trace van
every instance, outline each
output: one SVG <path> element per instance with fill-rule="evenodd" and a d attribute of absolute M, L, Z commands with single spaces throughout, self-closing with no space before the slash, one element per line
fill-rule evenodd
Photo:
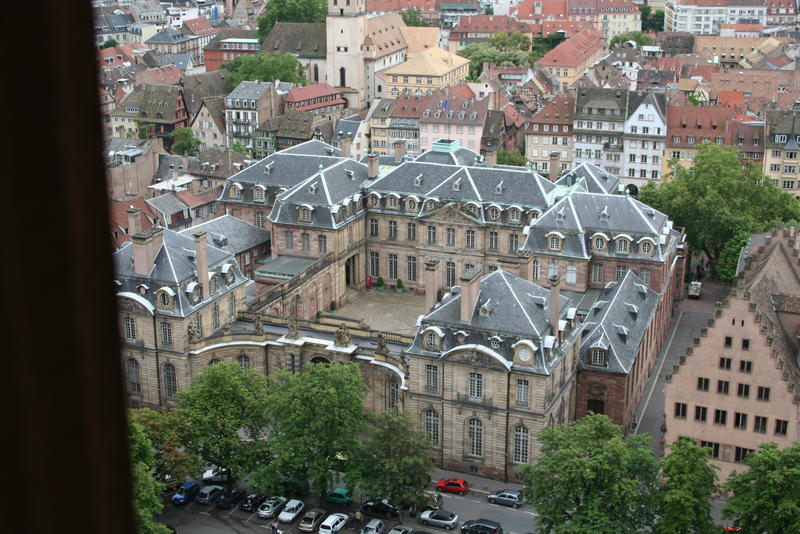
<path fill-rule="evenodd" d="M 202 504 L 213 504 L 223 495 L 224 489 L 222 486 L 214 485 L 203 487 L 199 492 L 196 499 L 197 503 Z"/>
<path fill-rule="evenodd" d="M 385 527 L 383 521 L 379 519 L 371 519 L 362 529 L 360 534 L 385 534 Z"/>
<path fill-rule="evenodd" d="M 185 504 L 195 497 L 199 491 L 200 488 L 198 483 L 193 481 L 185 481 L 180 487 L 176 493 L 172 497 L 172 503 L 176 505 Z"/>

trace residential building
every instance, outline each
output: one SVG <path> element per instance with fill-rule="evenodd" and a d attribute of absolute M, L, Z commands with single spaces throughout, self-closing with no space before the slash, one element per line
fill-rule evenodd
<path fill-rule="evenodd" d="M 634 3 L 634 0 L 612 0 L 602 1 L 598 2 L 598 29 L 605 33 L 605 40 L 606 46 L 615 36 L 632 32 L 641 31 L 641 16 L 638 7 L 638 3 Z"/>
<path fill-rule="evenodd" d="M 351 158 L 359 161 L 368 153 L 369 137 L 369 122 L 365 120 L 359 115 L 352 115 L 339 120 L 336 124 L 330 144 L 342 151 L 342 157 Z"/>
<path fill-rule="evenodd" d="M 697 147 L 701 142 L 709 142 L 724 146 L 732 145 L 733 127 L 734 123 L 732 111 L 726 108 L 704 107 L 699 107 L 689 104 L 678 106 L 668 106 L 667 111 L 667 129 L 662 176 L 666 177 L 670 174 L 669 162 L 674 160 L 683 167 L 692 167 Z"/>
<path fill-rule="evenodd" d="M 666 97 L 664 93 L 644 92 L 629 92 L 627 114 L 624 126 L 623 142 L 625 149 L 625 160 L 623 170 L 622 181 L 629 193 L 638 196 L 638 189 L 650 181 L 659 184 L 662 178 L 664 153 L 667 134 Z"/>
<path fill-rule="evenodd" d="M 159 154 L 164 153 L 163 142 L 159 139 L 148 139 L 140 140 L 136 136 L 131 138 L 125 137 L 114 137 L 108 140 L 104 148 L 106 156 L 106 182 L 108 190 L 108 198 L 114 201 L 122 201 L 146 196 L 147 190 L 153 179 L 154 170 L 158 167 Z"/>
<path fill-rule="evenodd" d="M 229 93 L 228 85 L 228 81 L 229 72 L 225 69 L 219 69 L 211 72 L 191 74 L 182 76 L 178 84 L 183 91 L 185 104 L 190 121 L 194 121 L 205 98 L 224 97 Z"/>
<path fill-rule="evenodd" d="M 335 89 L 326 83 L 321 83 L 305 87 L 296 87 L 290 90 L 286 96 L 285 103 L 285 109 L 287 112 L 292 110 L 301 111 L 309 111 L 316 115 L 331 116 L 339 115 L 345 108 L 348 102 L 343 98 L 340 90 Z"/>
<path fill-rule="evenodd" d="M 134 208 L 139 210 L 135 219 L 138 215 L 140 228 L 144 231 L 150 230 L 154 225 L 156 218 L 150 209 L 144 198 L 139 197 L 121 201 L 112 202 L 109 207 L 110 225 L 110 230 L 112 241 L 114 251 L 118 250 L 124 243 L 132 241 L 129 226 L 131 224 L 130 215 L 127 211 Z"/>
<path fill-rule="evenodd" d="M 760 172 L 764 172 L 764 123 L 763 121 L 741 122 L 737 121 L 734 125 L 734 132 L 732 138 L 734 145 L 738 152 L 740 160 L 745 168 L 751 164 Z"/>
<path fill-rule="evenodd" d="M 138 137 L 140 123 L 147 130 L 150 136 L 160 138 L 168 151 L 171 147 L 173 141 L 170 136 L 170 132 L 188 125 L 188 115 L 185 108 L 181 89 L 175 86 L 147 85 L 142 88 L 136 89 L 111 113 L 113 130 L 116 136 L 123 137 Z"/>
<path fill-rule="evenodd" d="M 203 49 L 201 45 L 205 45 L 208 41 L 207 36 L 197 36 L 184 34 L 171 26 L 168 26 L 154 35 L 143 43 L 157 52 L 165 54 L 187 54 L 191 57 L 194 64 L 203 64 Z"/>
<path fill-rule="evenodd" d="M 388 154 L 393 154 L 398 160 L 405 155 L 416 156 L 420 153 L 420 120 L 425 109 L 430 109 L 433 105 L 434 95 L 427 96 L 416 96 L 404 95 L 397 98 L 389 118 L 388 139 Z"/>
<path fill-rule="evenodd" d="M 772 182 L 776 186 L 800 198 L 800 115 L 800 110 L 794 109 L 789 111 L 772 111 L 767 113 L 764 131 L 764 159 L 763 172 Z"/>
<path fill-rule="evenodd" d="M 212 97 L 204 99 L 198 111 L 190 125 L 193 131 L 193 135 L 201 141 L 201 147 L 206 148 L 216 148 L 227 147 L 225 116 L 225 101 L 224 97 Z"/>
<path fill-rule="evenodd" d="M 386 89 L 385 94 L 393 98 L 403 95 L 431 95 L 435 89 L 443 89 L 464 82 L 469 73 L 469 61 L 465 58 L 438 48 L 432 48 L 420 53 L 400 64 L 380 72 L 379 77 L 383 79 Z"/>
<path fill-rule="evenodd" d="M 444 138 L 458 140 L 462 146 L 472 150 L 479 150 L 488 108 L 489 100 L 462 99 L 437 91 L 432 99 L 426 101 L 429 107 L 425 107 L 419 120 L 419 151 L 430 150 L 437 139 Z"/>
<path fill-rule="evenodd" d="M 240 56 L 253 55 L 258 54 L 261 50 L 255 30 L 229 29 L 223 29 L 203 48 L 204 60 L 206 72 L 211 72 L 219 69 L 221 65 Z"/>
<path fill-rule="evenodd" d="M 592 23 L 595 28 L 598 21 L 599 9 L 599 2 L 596 0 L 566 0 L 566 14 L 570 21 L 575 21 L 588 22 Z"/>
<path fill-rule="evenodd" d="M 225 98 L 226 125 L 227 129 L 226 134 L 229 147 L 239 142 L 246 148 L 253 148 L 253 138 L 259 125 L 267 119 L 274 117 L 280 113 L 277 100 L 277 94 L 274 84 L 270 82 L 250 81 L 243 81 Z"/>
<path fill-rule="evenodd" d="M 99 14 L 95 16 L 94 23 L 94 34 L 95 46 L 98 48 L 103 45 L 106 41 L 113 39 L 119 44 L 140 43 L 142 39 L 141 31 L 136 28 L 136 22 L 134 16 L 129 13 L 120 13 L 116 14 Z"/>
<path fill-rule="evenodd" d="M 390 150 L 389 133 L 389 128 L 390 118 L 394 110 L 396 99 L 391 99 L 383 98 L 371 109 L 370 120 L 370 145 L 372 152 L 380 154 L 389 154 Z"/>
<path fill-rule="evenodd" d="M 668 444 L 681 435 L 690 436 L 711 450 L 710 463 L 719 469 L 718 476 L 724 481 L 732 471 L 745 471 L 744 459 L 764 442 L 775 442 L 781 449 L 797 441 L 800 430 L 800 411 L 797 391 L 800 384 L 796 355 L 798 350 L 797 333 L 800 320 L 798 309 L 800 290 L 796 252 L 800 235 L 795 228 L 780 227 L 766 233 L 753 235 L 740 254 L 735 285 L 724 299 L 718 302 L 712 319 L 673 369 L 668 371 L 665 392 L 665 440 Z"/>
<path fill-rule="evenodd" d="M 793 0 L 766 0 L 766 26 L 787 26 L 793 28 L 797 26 L 798 6 Z M 765 24 L 759 18 L 758 23 Z"/>
<path fill-rule="evenodd" d="M 199 17 L 182 21 L 181 33 L 198 38 L 198 42 L 196 46 L 196 53 L 192 53 L 192 61 L 198 65 L 204 63 L 204 49 L 219 31 L 211 25 L 206 17 Z"/>
<path fill-rule="evenodd" d="M 577 92 L 573 131 L 573 158 L 575 165 L 585 162 L 590 162 L 617 176 L 622 176 L 625 164 L 625 153 L 623 139 L 625 132 L 625 123 L 628 117 L 628 105 L 629 91 L 620 89 L 586 88 L 582 87 Z"/>
<path fill-rule="evenodd" d="M 535 27 L 540 27 L 543 23 L 555 21 L 564 22 L 568 22 L 567 12 L 569 3 L 565 0 L 522 0 L 517 6 L 510 8 L 510 14 L 519 20 Z"/>
<path fill-rule="evenodd" d="M 457 24 L 450 30 L 448 40 L 448 51 L 453 53 L 472 44 L 479 44 L 487 41 L 499 32 L 505 32 L 510 35 L 518 32 L 532 40 L 533 33 L 529 25 L 514 18 L 506 15 L 475 15 L 467 17 L 462 17 Z"/>
<path fill-rule="evenodd" d="M 439 0 L 440 22 L 440 28 L 449 29 L 459 22 L 462 17 L 467 16 L 473 16 L 481 14 L 485 11 L 478 0 Z"/>
<path fill-rule="evenodd" d="M 212 245 L 224 251 L 233 255 L 244 276 L 251 279 L 256 268 L 256 260 L 268 256 L 270 252 L 270 232 L 226 214 L 202 222 L 180 232 L 184 236 L 190 237 L 200 230 L 207 232 L 208 238 Z"/>
<path fill-rule="evenodd" d="M 532 168 L 546 176 L 550 176 L 551 155 L 555 152 L 559 153 L 557 159 L 559 167 L 556 171 L 556 177 L 563 171 L 572 166 L 573 154 L 573 125 L 575 106 L 575 99 L 571 97 L 555 97 L 544 105 L 542 109 L 530 118 L 526 134 L 525 151 L 526 159 L 531 162 Z"/>
<path fill-rule="evenodd" d="M 765 0 L 666 0 L 665 11 L 664 30 L 668 32 L 689 32 L 695 34 L 715 35 L 720 33 L 721 24 L 767 24 L 767 8 Z"/>
<path fill-rule="evenodd" d="M 584 73 L 588 69 L 601 59 L 605 45 L 603 33 L 592 30 L 583 30 L 561 43 L 542 57 L 536 64 L 555 77 L 559 82 L 562 92 L 566 92 Z"/>

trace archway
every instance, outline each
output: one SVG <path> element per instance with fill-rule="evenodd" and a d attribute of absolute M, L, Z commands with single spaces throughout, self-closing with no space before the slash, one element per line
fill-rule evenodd
<path fill-rule="evenodd" d="M 313 357 L 310 361 L 310 363 L 315 364 L 330 364 L 331 362 L 330 360 L 323 356 L 318 355 Z"/>
<path fill-rule="evenodd" d="M 628 184 L 625 189 L 627 195 L 635 197 L 638 197 L 638 191 L 639 193 L 638 187 L 634 184 Z"/>
<path fill-rule="evenodd" d="M 604 414 L 604 401 L 597 399 L 589 399 L 587 403 L 587 413 L 592 412 L 596 414 Z"/>

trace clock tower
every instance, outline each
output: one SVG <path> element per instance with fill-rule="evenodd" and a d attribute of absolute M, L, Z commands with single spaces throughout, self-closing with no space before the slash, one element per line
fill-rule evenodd
<path fill-rule="evenodd" d="M 328 83 L 341 90 L 350 107 L 360 110 L 366 103 L 366 77 L 365 64 L 362 51 L 366 38 L 367 14 L 364 0 L 328 0 L 328 13 L 326 20 L 327 54 L 326 62 Z"/>

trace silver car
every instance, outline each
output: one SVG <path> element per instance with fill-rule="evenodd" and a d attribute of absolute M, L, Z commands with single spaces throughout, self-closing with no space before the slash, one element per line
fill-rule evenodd
<path fill-rule="evenodd" d="M 283 508 L 287 501 L 286 497 L 278 496 L 270 498 L 258 507 L 258 516 L 262 518 L 274 518 Z"/>
<path fill-rule="evenodd" d="M 419 521 L 424 525 L 430 525 L 440 527 L 449 530 L 456 527 L 458 523 L 458 515 L 440 508 L 441 509 L 426 510 L 420 514 Z"/>
<path fill-rule="evenodd" d="M 490 493 L 487 498 L 490 503 L 494 503 L 501 504 L 515 508 L 517 508 L 523 504 L 524 496 L 522 492 L 518 490 L 504 489 Z"/>

